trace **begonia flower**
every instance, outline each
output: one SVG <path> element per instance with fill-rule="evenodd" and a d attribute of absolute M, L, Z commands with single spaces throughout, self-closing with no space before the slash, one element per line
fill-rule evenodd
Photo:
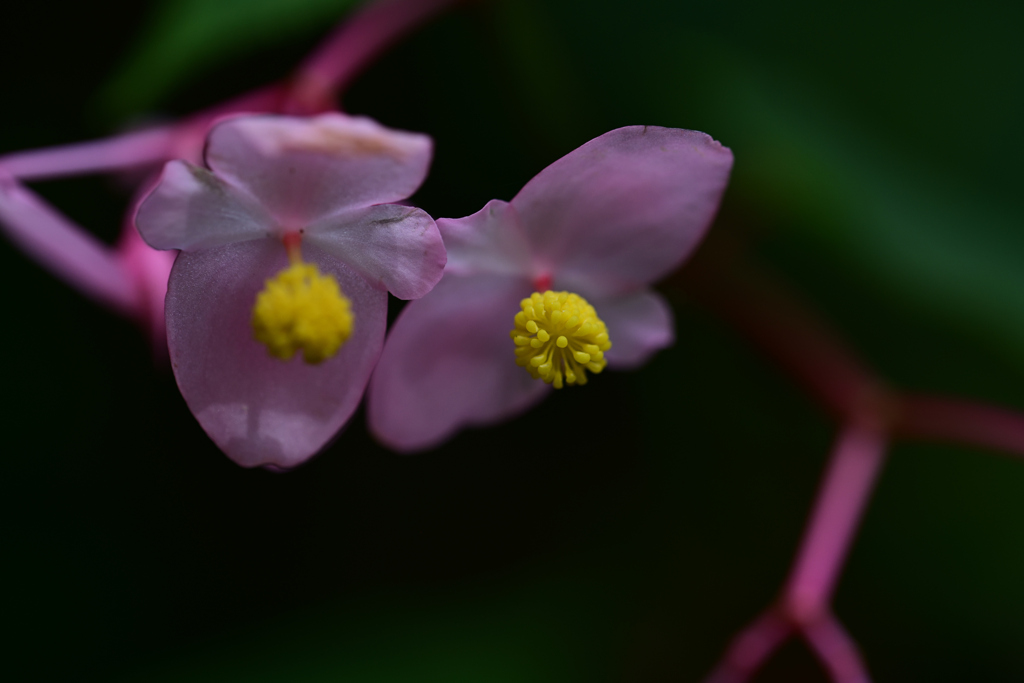
<path fill-rule="evenodd" d="M 135 221 L 143 238 L 154 248 L 180 250 L 170 276 L 165 309 L 170 360 L 183 397 L 205 431 L 228 456 L 243 466 L 293 467 L 319 451 L 345 423 L 357 407 L 383 344 L 388 292 L 407 300 L 425 295 L 442 276 L 446 253 L 434 221 L 421 209 L 395 204 L 411 195 L 424 180 L 432 153 L 432 141 L 425 135 L 389 130 L 368 119 L 331 113 L 308 119 L 267 115 L 236 117 L 212 127 L 207 143 L 204 168 L 181 161 L 168 162 L 158 185 L 141 205 Z"/>
<path fill-rule="evenodd" d="M 509 202 L 494 200 L 468 218 L 437 220 L 449 256 L 444 276 L 432 293 L 408 305 L 393 325 L 369 389 L 368 415 L 371 429 L 384 444 L 406 452 L 434 446 L 465 426 L 490 424 L 520 412 L 543 398 L 552 387 L 586 383 L 588 372 L 639 366 L 655 351 L 669 346 L 675 340 L 670 306 L 648 286 L 678 267 L 696 247 L 714 217 L 731 170 L 732 153 L 704 133 L 670 128 L 633 126 L 614 130 L 586 143 L 541 171 Z"/>

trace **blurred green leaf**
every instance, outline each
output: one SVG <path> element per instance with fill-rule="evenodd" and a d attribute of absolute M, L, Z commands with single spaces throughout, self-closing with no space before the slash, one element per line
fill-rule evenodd
<path fill-rule="evenodd" d="M 175 663 L 159 662 L 154 668 L 131 673 L 125 680 L 159 683 L 243 680 L 255 683 L 341 681 L 357 681 L 363 683 L 461 682 L 530 683 L 602 680 L 607 661 L 596 661 L 592 651 L 604 651 L 616 633 L 617 600 L 602 600 L 602 586 L 585 567 L 572 566 L 572 575 L 549 564 L 541 564 L 542 576 L 531 572 L 517 578 L 492 580 L 452 591 L 426 592 L 421 589 L 370 594 L 356 601 L 330 605 L 238 631 L 190 651 Z"/>
<path fill-rule="evenodd" d="M 281 42 L 335 21 L 359 0 L 164 0 L 157 7 L 146 29 L 127 59 L 100 93 L 100 105 L 109 115 L 118 118 L 142 112 L 159 104 L 171 93 L 200 71 L 262 46 Z"/>
<path fill-rule="evenodd" d="M 817 102 L 810 89 L 779 77 L 777 68 L 772 78 L 752 65 L 730 60 L 719 63 L 713 109 L 724 139 L 738 156 L 733 190 L 739 200 L 753 203 L 769 216 L 825 250 L 827 257 L 848 264 L 862 279 L 909 306 L 962 329 L 1024 370 L 1024 222 L 1005 199 L 976 188 L 968 172 L 957 178 L 932 170 L 878 137 L 867 134 L 841 113 Z"/>

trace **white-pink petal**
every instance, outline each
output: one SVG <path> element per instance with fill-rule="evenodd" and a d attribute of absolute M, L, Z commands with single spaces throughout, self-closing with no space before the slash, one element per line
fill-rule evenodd
<path fill-rule="evenodd" d="M 425 179 L 432 155 L 432 140 L 426 135 L 388 129 L 367 118 L 328 113 L 312 118 L 261 115 L 232 118 L 218 124 L 210 131 L 205 156 L 206 164 L 219 176 L 256 197 L 288 230 L 304 227 L 326 216 L 350 209 L 400 201 L 414 193 Z"/>
<path fill-rule="evenodd" d="M 668 274 L 693 251 L 714 218 L 732 166 L 732 152 L 702 132 L 647 126 L 633 126 L 614 130 L 590 141 L 548 166 L 524 186 L 511 203 L 517 210 L 537 257 L 552 265 L 560 277 L 571 282 L 574 289 L 588 291 L 593 296 L 608 296 L 638 289 Z"/>
<path fill-rule="evenodd" d="M 446 250 L 434 220 L 421 209 L 395 204 L 384 204 L 330 216 L 309 226 L 303 235 L 303 244 L 315 245 L 347 264 L 365 277 L 369 282 L 401 299 L 416 299 L 429 292 L 440 279 L 445 268 Z"/>
<path fill-rule="evenodd" d="M 551 388 L 515 364 L 514 346 L 509 335 L 521 299 L 530 294 L 528 280 L 496 276 L 459 277 L 447 274 L 428 296 L 408 304 L 391 329 L 386 346 L 372 380 L 368 400 L 368 417 L 371 430 L 385 444 L 398 451 L 415 451 L 435 446 L 463 427 L 493 423 L 518 413 L 541 399 Z"/>
<path fill-rule="evenodd" d="M 150 194 L 141 202 L 135 218 L 139 232 L 147 243 L 156 249 L 176 249 L 189 252 L 249 240 L 284 234 L 272 217 L 257 200 L 205 169 L 183 161 L 172 161 L 166 164 L 161 178 Z"/>
<path fill-rule="evenodd" d="M 673 316 L 669 305 L 659 293 L 644 289 L 633 293 L 602 299 L 589 299 L 598 315 L 606 324 L 612 348 L 604 354 L 610 369 L 628 369 L 640 366 L 655 352 L 671 346 L 675 340 Z"/>
<path fill-rule="evenodd" d="M 540 275 L 541 266 L 535 263 L 531 254 L 527 236 L 520 224 L 518 215 L 514 207 L 507 202 L 499 200 L 492 200 L 476 213 L 460 219 L 439 219 L 437 223 L 447 250 L 447 261 L 446 272 L 456 275 L 496 274 L 522 277 L 532 279 Z"/>
<path fill-rule="evenodd" d="M 319 365 L 308 365 L 298 356 L 286 362 L 270 356 L 266 348 L 252 337 L 251 319 L 253 302 L 267 280 L 289 264 L 284 247 L 277 240 L 255 240 L 179 255 L 171 274 L 166 305 L 170 357 L 177 381 L 187 404 L 211 439 L 234 461 L 246 467 L 271 465 L 282 468 L 294 467 L 321 450 L 342 427 L 358 405 L 381 348 L 386 322 L 386 293 L 371 286 L 362 276 L 312 245 L 303 249 L 303 259 L 317 264 L 322 273 L 332 273 L 353 304 L 354 332 L 336 356 Z"/>

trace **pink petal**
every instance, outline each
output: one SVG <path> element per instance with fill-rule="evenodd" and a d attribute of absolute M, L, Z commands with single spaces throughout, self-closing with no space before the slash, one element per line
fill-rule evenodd
<path fill-rule="evenodd" d="M 265 115 L 237 117 L 218 124 L 210 131 L 205 158 L 210 168 L 227 181 L 245 189 L 265 206 L 289 229 L 304 227 L 323 217 L 349 209 L 400 201 L 410 196 L 423 183 L 432 155 L 432 142 L 428 136 L 388 129 L 367 118 L 328 113 L 312 118 L 301 118 Z"/>
<path fill-rule="evenodd" d="M 167 164 L 157 185 L 142 202 L 135 217 L 135 222 L 144 240 L 155 249 L 178 249 L 184 251 L 194 251 L 249 240 L 260 239 L 280 232 L 272 218 L 258 202 L 244 192 L 233 187 L 207 170 L 183 161 L 172 161 Z"/>
<path fill-rule="evenodd" d="M 416 299 L 429 292 L 440 279 L 444 271 L 446 256 L 445 247 L 433 219 L 423 211 L 417 208 L 392 204 L 384 204 L 328 217 L 310 226 L 305 232 L 303 243 L 315 245 L 358 271 L 368 280 L 402 299 Z"/>
<path fill-rule="evenodd" d="M 606 324 L 612 347 L 605 355 L 609 368 L 628 369 L 640 366 L 655 352 L 671 346 L 675 340 L 672 310 L 662 296 L 650 290 L 641 290 L 634 293 L 603 299 L 589 301 L 595 308 L 598 315 Z"/>
<path fill-rule="evenodd" d="M 355 411 L 382 346 L 386 319 L 386 293 L 374 288 L 358 274 L 313 246 L 303 249 L 303 257 L 334 277 L 352 302 L 355 319 L 354 332 L 336 356 L 315 367 L 307 364 L 299 356 L 286 363 L 270 356 L 266 348 L 252 338 L 251 317 L 254 301 L 266 280 L 288 265 L 285 249 L 275 240 L 256 240 L 179 255 L 171 275 L 166 303 L 169 352 L 177 381 L 186 402 L 208 435 L 233 460 L 243 466 L 273 465 L 284 468 L 296 466 L 323 448 Z"/>
<path fill-rule="evenodd" d="M 732 153 L 703 132 L 647 126 L 634 126 L 614 130 L 590 141 L 547 167 L 531 180 L 512 201 L 540 259 L 576 290 L 586 290 L 595 298 L 638 289 L 666 275 L 692 252 L 714 217 L 732 165 Z"/>
<path fill-rule="evenodd" d="M 531 278 L 536 277 L 527 237 L 521 226 L 517 212 L 509 203 L 499 200 L 492 200 L 476 213 L 460 219 L 438 219 L 438 227 L 443 237 L 448 259 L 445 271 L 457 275 L 500 274 Z"/>
<path fill-rule="evenodd" d="M 408 304 L 393 326 L 371 383 L 368 404 L 370 430 L 385 444 L 398 451 L 412 451 L 435 446 L 464 426 L 490 424 L 520 412 L 545 396 L 550 387 L 515 364 L 514 347 L 509 335 L 521 299 L 530 294 L 528 280 L 494 276 L 460 277 L 447 275 L 428 296 Z"/>
<path fill-rule="evenodd" d="M 132 281 L 113 251 L 62 215 L 35 194 L 10 177 L 0 173 L 0 225 L 12 240 L 35 259 L 70 284 L 99 302 L 127 315 L 134 315 L 138 307 L 139 297 Z"/>

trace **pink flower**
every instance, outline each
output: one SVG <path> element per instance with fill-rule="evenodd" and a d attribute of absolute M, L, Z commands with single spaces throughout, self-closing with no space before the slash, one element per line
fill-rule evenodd
<path fill-rule="evenodd" d="M 408 451 L 434 446 L 462 427 L 492 423 L 514 415 L 543 398 L 552 385 L 585 384 L 587 371 L 638 366 L 657 350 L 673 343 L 673 322 L 668 304 L 647 286 L 674 270 L 695 248 L 714 217 L 732 165 L 732 153 L 705 134 L 687 130 L 636 126 L 613 130 L 583 145 L 543 170 L 509 202 L 492 200 L 480 212 L 458 220 L 437 220 L 449 256 L 443 279 L 429 295 L 408 305 L 393 326 L 369 388 L 369 420 L 372 431 L 389 447 Z"/>
<path fill-rule="evenodd" d="M 168 162 L 158 185 L 140 207 L 135 221 L 144 239 L 156 249 L 180 249 L 167 286 L 166 314 L 169 357 L 184 398 L 206 432 L 228 456 L 243 466 L 293 467 L 319 451 L 346 422 L 358 405 L 383 343 L 388 291 L 403 299 L 421 297 L 441 278 L 446 254 L 434 221 L 420 209 L 393 204 L 411 195 L 424 180 L 433 150 L 428 136 L 389 130 L 369 120 L 333 113 L 307 119 L 273 116 L 239 117 L 216 125 L 209 134 L 204 168 L 180 161 Z"/>

